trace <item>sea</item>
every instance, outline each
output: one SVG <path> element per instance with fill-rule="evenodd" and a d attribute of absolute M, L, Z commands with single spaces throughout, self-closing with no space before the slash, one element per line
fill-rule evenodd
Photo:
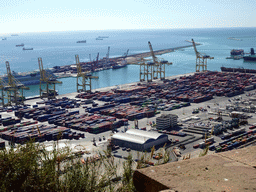
<path fill-rule="evenodd" d="M 230 56 L 231 49 L 244 49 L 245 53 L 250 53 L 250 48 L 256 48 L 256 28 L 209 28 L 201 29 L 158 29 L 136 30 L 109 30 L 87 31 L 72 31 L 50 32 L 20 33 L 16 36 L 9 34 L 0 34 L 0 75 L 6 74 L 6 66 L 5 62 L 9 61 L 11 71 L 20 72 L 39 70 L 38 57 L 42 58 L 43 64 L 45 69 L 59 66 L 75 64 L 75 55 L 78 54 L 81 62 L 85 62 L 96 59 L 98 53 L 100 58 L 106 57 L 109 46 L 110 48 L 109 57 L 112 58 L 122 56 L 128 51 L 128 55 L 146 52 L 149 52 L 148 40 L 150 41 L 154 51 L 159 50 L 191 45 L 187 40 L 195 39 L 194 41 L 201 44 L 197 46 L 197 51 L 215 58 L 208 61 L 208 70 L 215 71 L 220 71 L 220 67 L 240 67 L 252 69 L 256 69 L 256 62 L 246 62 L 242 60 L 225 59 Z M 114 70 L 112 69 L 92 73 L 96 76 L 100 78 L 92 80 L 92 89 L 120 85 L 139 81 L 139 73 L 140 69 L 138 65 L 128 65 L 127 67 Z M 180 49 L 173 52 L 157 56 L 174 64 L 166 66 L 166 76 L 173 76 L 193 72 L 195 72 L 195 67 L 196 57 L 193 46 L 188 48 Z M 59 94 L 64 94 L 76 92 L 76 78 L 69 77 L 58 79 L 64 83 L 56 86 Z M 31 85 L 29 90 L 24 91 L 25 97 L 39 95 L 39 85 Z M 24 51 L 22 47 L 17 47 L 15 45 L 25 43 L 25 48 L 33 48 L 33 50 L 28 50 Z M 101 40 L 95 40 L 100 36 L 108 37 Z M 82 40 L 86 40 L 86 43 L 75 43 Z M 1 39 L 6 38 L 6 40 Z"/>

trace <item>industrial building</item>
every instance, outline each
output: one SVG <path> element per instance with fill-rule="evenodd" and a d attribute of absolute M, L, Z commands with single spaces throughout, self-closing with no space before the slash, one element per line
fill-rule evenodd
<path fill-rule="evenodd" d="M 165 115 L 161 115 L 161 116 L 156 118 L 156 128 L 159 129 L 163 130 L 175 127 L 177 124 L 177 122 L 178 116 L 174 114 L 163 114 Z"/>
<path fill-rule="evenodd" d="M 128 132 L 122 133 L 120 132 L 113 135 L 112 138 L 112 143 L 121 147 L 125 147 L 130 148 L 135 150 L 139 150 L 141 151 L 149 149 L 154 146 L 160 145 L 165 143 L 168 142 L 168 137 L 167 135 L 154 132 L 150 132 L 142 130 L 134 129 L 130 129 L 126 131 Z"/>

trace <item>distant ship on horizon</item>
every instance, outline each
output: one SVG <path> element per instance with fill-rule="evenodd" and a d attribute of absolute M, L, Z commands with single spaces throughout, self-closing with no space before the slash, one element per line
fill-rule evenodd
<path fill-rule="evenodd" d="M 16 47 L 23 47 L 24 45 L 24 43 L 23 43 L 16 45 Z"/>
<path fill-rule="evenodd" d="M 80 40 L 82 41 L 78 41 L 75 43 L 86 43 L 86 40 Z"/>
<path fill-rule="evenodd" d="M 23 50 L 33 50 L 33 48 L 23 48 Z"/>

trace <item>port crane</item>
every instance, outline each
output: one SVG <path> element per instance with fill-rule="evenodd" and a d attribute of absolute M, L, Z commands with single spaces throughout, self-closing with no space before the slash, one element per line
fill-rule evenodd
<path fill-rule="evenodd" d="M 38 61 L 40 73 L 40 98 L 46 98 L 51 99 L 56 97 L 56 84 L 62 84 L 62 82 L 61 81 L 57 81 L 57 79 L 47 71 L 43 68 L 43 64 L 41 56 L 40 58 L 39 56 Z"/>
<path fill-rule="evenodd" d="M 207 59 L 214 59 L 214 57 L 210 57 L 209 55 L 204 54 L 197 51 L 196 45 L 193 39 L 191 40 L 195 51 L 196 57 L 196 72 L 200 72 L 200 68 L 202 68 L 202 71 L 206 71 L 207 69 Z"/>
<path fill-rule="evenodd" d="M 170 65 L 173 63 L 162 59 L 158 59 L 155 55 L 151 44 L 149 40 L 148 43 L 150 50 L 154 65 L 153 66 L 153 79 L 157 79 L 158 77 L 159 76 L 161 80 L 164 80 L 165 78 L 165 65 Z"/>
<path fill-rule="evenodd" d="M 92 60 L 94 61 L 91 63 L 92 68 L 91 66 L 91 71 L 95 71 L 95 70 L 97 67 L 98 62 L 99 58 L 99 51 L 96 58 L 96 61 Z M 80 66 L 80 63 L 79 64 Z"/>
<path fill-rule="evenodd" d="M 137 64 L 140 65 L 140 79 L 141 83 L 143 81 L 152 82 L 153 78 L 153 68 L 154 64 L 153 62 L 149 62 L 149 61 L 143 58 L 141 58 L 139 63 Z"/>
<path fill-rule="evenodd" d="M 125 59 L 128 55 L 129 49 L 124 53 L 123 57 L 124 56 Z"/>
<path fill-rule="evenodd" d="M 87 72 L 82 72 L 82 70 L 79 59 L 79 55 L 75 55 L 76 62 L 77 68 L 77 92 L 82 92 L 91 91 L 91 79 L 98 79 L 98 76 L 92 76 Z M 89 86 L 89 90 L 86 89 L 87 86 Z M 97 57 L 98 59 L 99 54 L 99 52 Z"/>
<path fill-rule="evenodd" d="M 7 87 L 6 84 L 4 88 L 7 92 L 7 105 L 10 106 L 11 106 L 13 102 L 16 105 L 24 104 L 24 101 L 25 97 L 23 95 L 23 90 L 30 90 L 28 89 L 30 88 L 25 86 L 14 77 L 11 71 L 9 62 L 7 61 L 6 60 L 6 65 L 8 80 Z"/>
<path fill-rule="evenodd" d="M 5 106 L 5 102 L 4 104 L 5 99 L 9 99 L 7 98 L 9 97 L 5 98 L 5 93 L 6 91 L 8 95 L 8 91 L 7 90 L 11 87 L 9 86 L 8 85 L 3 79 L 4 78 L 0 78 L 0 83 L 1 95 L 0 99 L 3 107 Z"/>

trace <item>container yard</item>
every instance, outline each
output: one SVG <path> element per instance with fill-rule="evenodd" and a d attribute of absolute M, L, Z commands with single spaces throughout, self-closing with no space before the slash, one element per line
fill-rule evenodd
<path fill-rule="evenodd" d="M 0 147 L 7 147 L 22 144 L 31 139 L 37 142 L 45 143 L 58 140 L 60 142 L 69 142 L 75 145 L 84 145 L 89 149 L 105 150 L 107 145 L 111 145 L 111 137 L 118 132 L 124 133 L 129 129 L 139 129 L 152 134 L 163 134 L 168 136 L 166 147 L 171 150 L 175 148 L 176 156 L 171 157 L 173 161 L 193 152 L 203 150 L 207 145 L 211 151 L 219 152 L 245 146 L 255 141 L 256 127 L 254 114 L 255 112 L 254 99 L 256 84 L 256 79 L 254 75 L 242 73 L 228 73 L 208 71 L 173 77 L 160 81 L 133 83 L 116 87 L 104 88 L 82 93 L 73 93 L 59 96 L 55 99 L 37 99 L 27 100 L 23 106 L 1 108 Z M 179 122 L 173 127 L 163 130 L 157 130 L 156 118 L 163 114 L 176 114 Z M 113 153 L 116 158 L 125 158 L 130 153 L 136 154 L 136 150 L 120 148 L 112 145 Z"/>

